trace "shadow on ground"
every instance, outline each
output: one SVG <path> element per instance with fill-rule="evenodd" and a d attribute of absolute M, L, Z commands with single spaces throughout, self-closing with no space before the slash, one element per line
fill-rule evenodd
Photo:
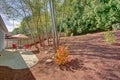
<path fill-rule="evenodd" d="M 8 67 L 4 66 L 0 66 L 0 80 L 36 80 L 33 75 L 29 69 L 22 69 L 20 70 L 12 69 Z"/>
<path fill-rule="evenodd" d="M 84 65 L 82 60 L 74 59 L 72 60 L 71 61 L 66 63 L 67 64 L 61 65 L 59 66 L 61 70 L 62 70 L 65 71 L 63 70 L 70 71 L 75 72 L 73 71 L 78 70 L 79 70 L 83 68 L 83 64 Z"/>

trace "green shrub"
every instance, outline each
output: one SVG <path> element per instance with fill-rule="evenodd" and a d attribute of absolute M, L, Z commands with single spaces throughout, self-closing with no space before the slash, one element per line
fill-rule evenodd
<path fill-rule="evenodd" d="M 107 44 L 111 44 L 115 42 L 115 37 L 114 33 L 108 30 L 109 31 L 105 32 L 104 37 L 105 35 L 105 41 Z"/>
<path fill-rule="evenodd" d="M 112 26 L 113 30 L 119 30 L 120 28 L 120 24 L 118 22 L 117 24 L 113 24 Z"/>

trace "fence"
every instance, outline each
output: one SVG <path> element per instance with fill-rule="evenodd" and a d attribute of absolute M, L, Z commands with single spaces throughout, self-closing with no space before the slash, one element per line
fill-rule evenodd
<path fill-rule="evenodd" d="M 12 48 L 12 44 L 14 43 L 18 45 L 30 44 L 30 45 L 34 43 L 34 40 L 33 42 L 32 38 L 28 39 L 20 39 L 22 40 L 14 39 L 5 39 L 6 48 Z M 39 42 L 39 38 L 38 37 L 34 37 L 36 42 Z M 61 37 L 64 37 L 65 36 L 64 33 L 61 33 Z M 47 35 L 50 37 L 48 38 L 52 38 L 52 34 Z M 44 37 L 44 40 L 46 40 L 46 34 Z"/>

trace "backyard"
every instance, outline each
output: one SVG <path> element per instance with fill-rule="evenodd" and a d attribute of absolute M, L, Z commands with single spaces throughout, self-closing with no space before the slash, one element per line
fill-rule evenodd
<path fill-rule="evenodd" d="M 120 0 L 0 0 L 0 58 L 0 80 L 120 80 Z"/>
<path fill-rule="evenodd" d="M 51 58 L 53 54 L 53 51 L 51 50 L 46 53 L 46 49 L 44 48 L 39 48 L 42 49 L 38 53 L 33 45 L 30 49 L 38 58 L 39 60 L 39 62 L 31 68 L 27 69 L 16 70 L 8 68 L 9 67 L 0 67 L 0 79 L 3 80 L 4 80 L 5 77 L 5 80 L 13 80 L 13 78 L 16 80 L 119 80 L 120 78 L 120 34 L 120 30 L 119 30 L 115 32 L 116 41 L 117 42 L 111 45 L 105 44 L 104 39 L 103 32 L 101 33 L 89 34 L 82 36 L 66 37 L 62 37 L 61 40 L 61 46 L 62 44 L 67 45 L 69 45 L 69 55 L 73 56 L 72 57 L 72 59 L 68 64 L 68 66 L 63 66 L 65 67 L 61 68 L 54 62 L 46 63 L 46 60 Z"/>

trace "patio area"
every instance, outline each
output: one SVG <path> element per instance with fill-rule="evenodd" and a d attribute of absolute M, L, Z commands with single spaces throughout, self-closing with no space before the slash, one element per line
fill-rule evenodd
<path fill-rule="evenodd" d="M 25 51 L 24 49 L 22 50 L 23 49 L 15 51 L 11 49 L 7 49 L 6 51 L 0 52 L 0 56 L 1 54 L 0 59 L 0 66 L 5 66 L 9 67 L 13 69 L 21 69 L 30 68 L 36 64 L 38 63 L 38 57 L 37 59 L 36 55 L 29 51 Z"/>

